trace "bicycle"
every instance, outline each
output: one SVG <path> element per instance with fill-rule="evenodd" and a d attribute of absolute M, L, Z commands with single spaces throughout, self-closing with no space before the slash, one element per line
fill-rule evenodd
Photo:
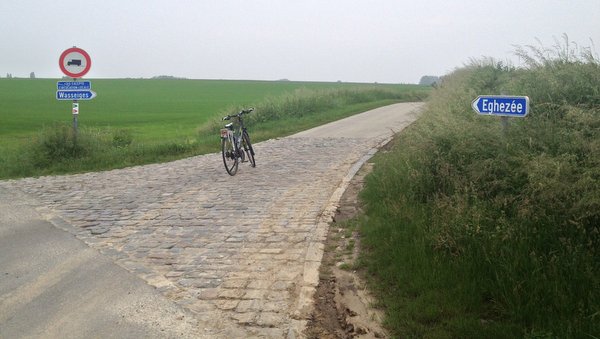
<path fill-rule="evenodd" d="M 234 122 L 229 123 L 220 131 L 221 139 L 221 144 L 223 161 L 228 174 L 234 176 L 237 172 L 239 162 L 250 162 L 251 167 L 256 167 L 255 154 L 250 141 L 249 135 L 243 121 L 242 115 L 251 113 L 255 108 L 249 108 L 251 109 L 241 111 L 233 115 L 228 115 L 222 119 L 223 121 L 232 119 L 233 118 L 237 119 L 237 130 L 234 126 Z"/>

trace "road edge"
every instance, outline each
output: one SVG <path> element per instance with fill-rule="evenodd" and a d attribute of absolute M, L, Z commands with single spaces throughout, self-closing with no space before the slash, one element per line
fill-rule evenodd
<path fill-rule="evenodd" d="M 310 239 L 305 261 L 303 273 L 303 279 L 298 299 L 294 310 L 292 314 L 292 327 L 289 332 L 288 338 L 295 338 L 294 333 L 301 337 L 305 337 L 309 317 L 314 312 L 314 298 L 319 282 L 319 273 L 323 258 L 328 230 L 333 220 L 340 203 L 342 196 L 359 170 L 383 147 L 391 141 L 392 141 L 394 136 L 392 135 L 379 143 L 354 163 L 335 190 L 319 216 L 315 230 L 311 239 Z"/>

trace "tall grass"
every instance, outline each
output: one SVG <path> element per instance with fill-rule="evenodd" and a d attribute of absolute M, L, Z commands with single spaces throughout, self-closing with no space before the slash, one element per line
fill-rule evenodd
<path fill-rule="evenodd" d="M 442 87 L 434 91 L 423 118 L 396 139 L 391 151 L 377 156 L 375 169 L 362 195 L 368 206 L 363 229 L 366 252 L 363 261 L 375 279 L 375 286 L 388 313 L 387 324 L 399 337 L 470 337 L 589 338 L 600 337 L 600 104 L 597 94 L 600 77 L 600 63 L 588 50 L 576 54 L 568 41 L 552 54 L 547 50 L 534 50 L 525 68 L 516 68 L 490 60 L 475 61 L 445 77 Z M 477 95 L 500 93 L 531 96 L 531 112 L 525 119 L 512 119 L 507 129 L 496 118 L 476 115 L 470 108 L 470 103 Z"/>
<path fill-rule="evenodd" d="M 351 115 L 358 112 L 396 102 L 405 101 L 423 101 L 428 95 L 431 88 L 415 86 L 408 86 L 402 89 L 383 88 L 378 86 L 368 86 L 346 89 L 313 89 L 301 88 L 280 96 L 271 96 L 256 104 L 255 112 L 245 117 L 245 123 L 252 128 L 252 132 L 258 140 L 279 136 L 283 136 Z M 199 129 L 200 134 L 215 134 L 222 125 L 222 120 L 214 119 L 211 123 L 206 124 Z M 235 106 L 222 111 L 222 116 L 238 112 L 242 106 Z"/>
<path fill-rule="evenodd" d="M 72 173 L 119 168 L 146 163 L 166 161 L 192 155 L 199 150 L 199 145 L 194 142 L 169 142 L 154 144 L 145 144 L 134 141 L 131 131 L 127 129 L 81 127 L 76 135 L 71 125 L 58 123 L 44 128 L 28 143 L 24 144 L 14 152 L 5 152 L 0 155 L 0 159 L 3 165 L 0 171 L 0 176 L 5 178 L 35 176 L 68 173 Z"/>

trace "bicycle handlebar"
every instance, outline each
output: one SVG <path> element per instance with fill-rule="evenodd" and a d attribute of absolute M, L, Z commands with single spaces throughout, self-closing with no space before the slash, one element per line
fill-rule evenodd
<path fill-rule="evenodd" d="M 224 119 L 221 120 L 229 120 L 233 117 L 237 117 L 240 118 L 243 114 L 247 114 L 251 113 L 254 109 L 255 108 L 249 108 L 251 109 L 243 110 L 241 111 L 236 114 L 232 115 L 228 115 L 222 118 Z"/>

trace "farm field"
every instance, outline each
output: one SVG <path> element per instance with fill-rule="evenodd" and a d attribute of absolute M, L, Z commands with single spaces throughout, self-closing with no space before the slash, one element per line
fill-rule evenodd
<path fill-rule="evenodd" d="M 99 94 L 92 100 L 80 102 L 79 126 L 125 128 L 130 129 L 137 139 L 148 142 L 192 136 L 198 126 L 229 107 L 255 104 L 266 97 L 275 96 L 301 88 L 314 89 L 337 88 L 357 88 L 365 84 L 359 84 L 277 81 L 190 80 L 150 79 L 92 79 L 92 90 Z M 44 126 L 71 121 L 71 101 L 57 101 L 55 97 L 57 79 L 0 79 L 0 142 L 2 148 L 14 146 L 20 142 L 28 140 Z M 398 88 L 407 85 L 380 85 L 381 87 Z"/>
<path fill-rule="evenodd" d="M 58 101 L 55 97 L 57 79 L 0 79 L 0 122 L 0 178 L 29 176 L 102 170 L 177 159 L 194 155 L 218 151 L 219 144 L 215 137 L 221 124 L 219 118 L 242 107 L 257 107 L 256 112 L 247 118 L 254 142 L 283 136 L 383 105 L 401 101 L 418 101 L 427 97 L 431 87 L 411 85 L 273 81 L 158 79 L 92 79 L 92 89 L 98 96 L 91 100 L 80 100 L 78 122 L 80 136 L 73 136 L 72 127 L 71 101 Z"/>

